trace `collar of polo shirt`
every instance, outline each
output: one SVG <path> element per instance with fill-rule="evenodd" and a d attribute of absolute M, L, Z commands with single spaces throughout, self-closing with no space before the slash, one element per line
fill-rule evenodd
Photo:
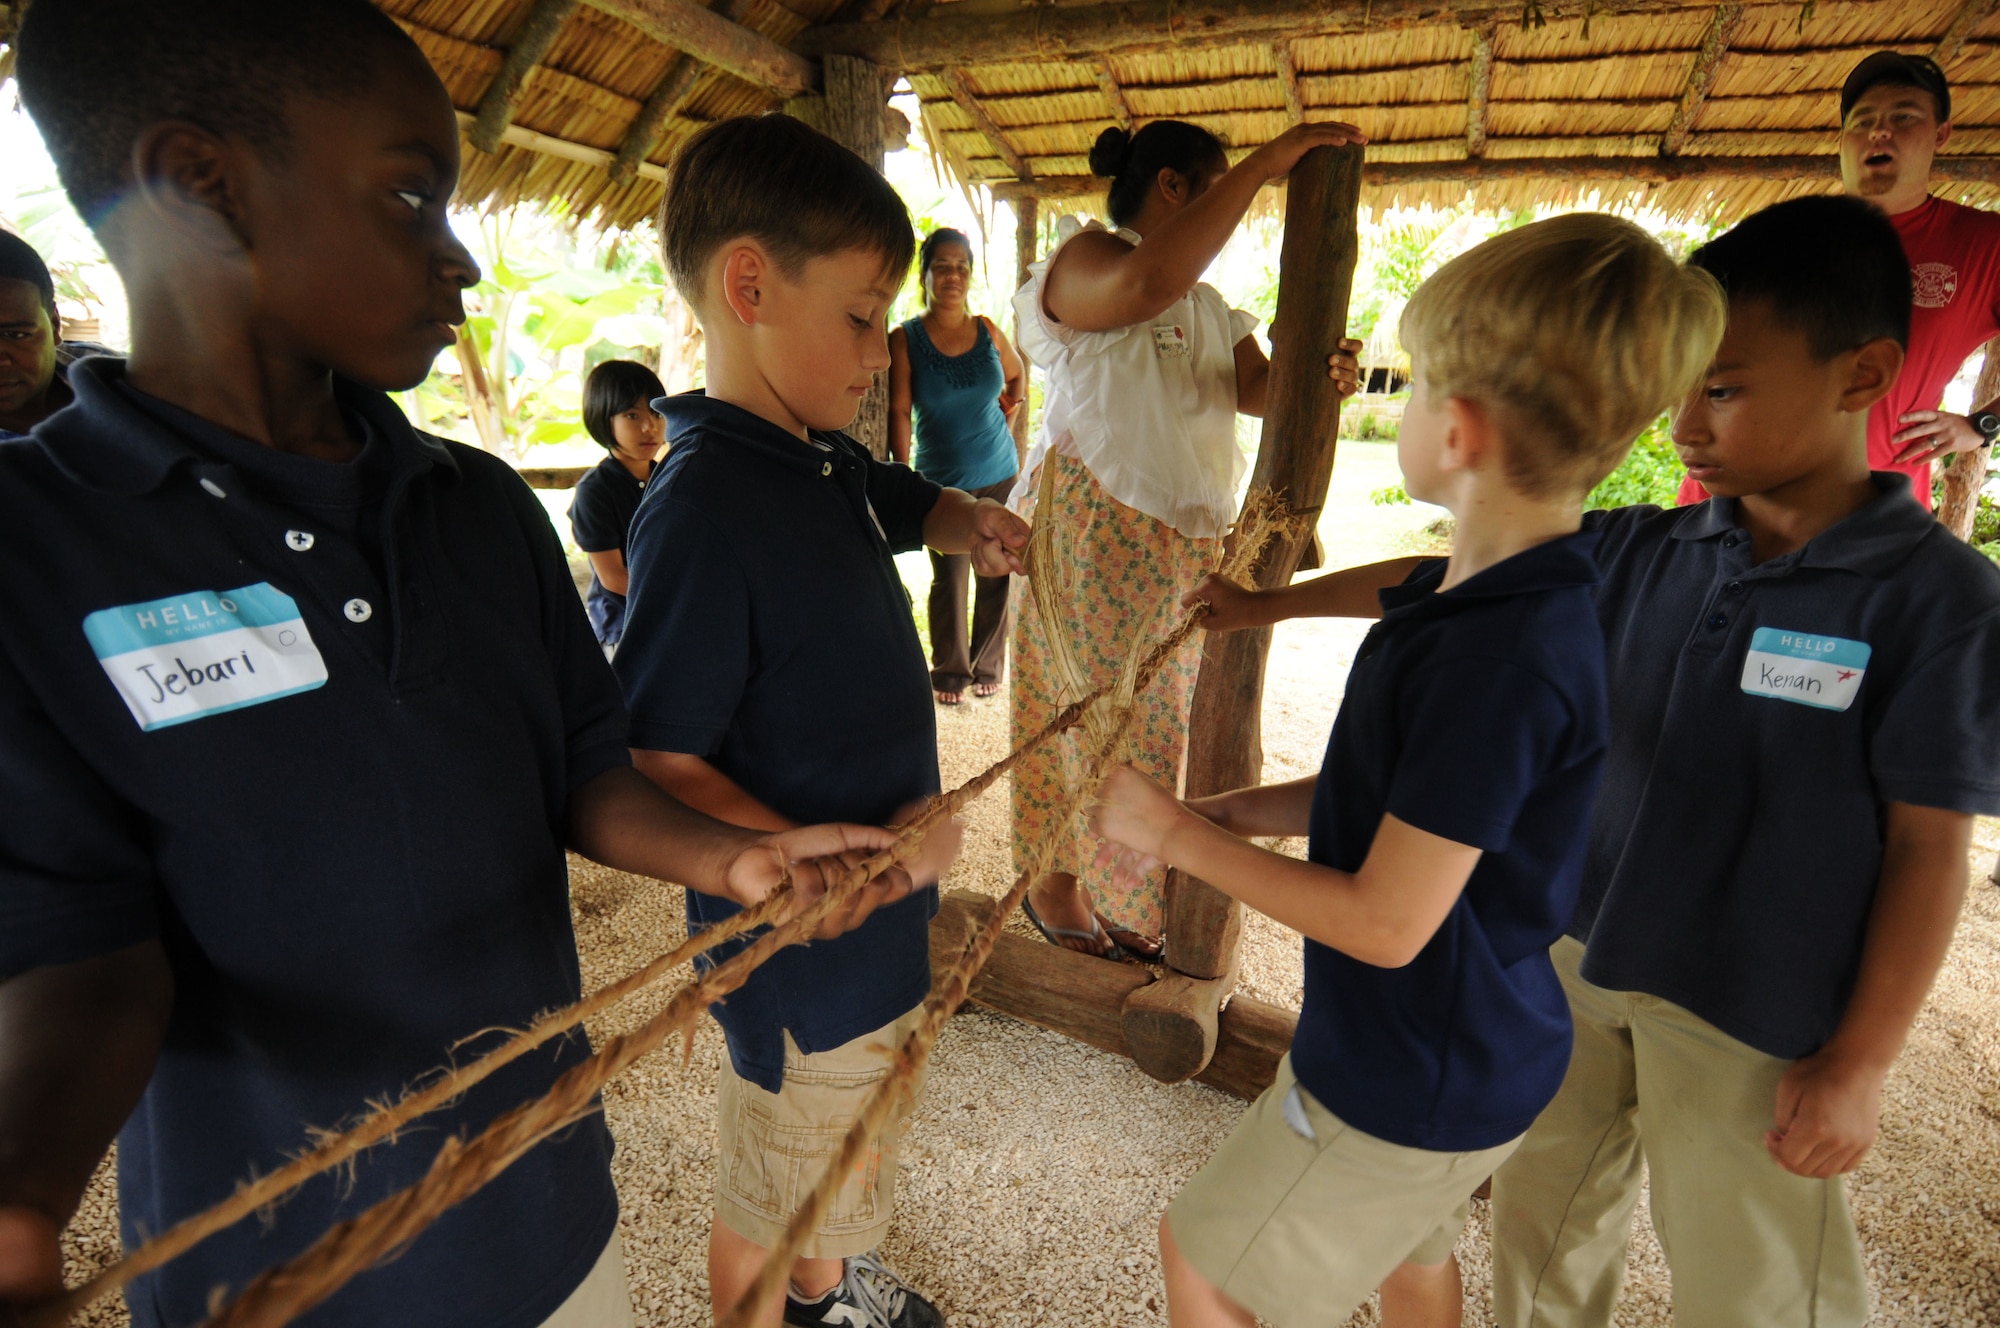
<path fill-rule="evenodd" d="M 1918 541 L 1942 530 L 1935 518 L 1910 496 L 1910 477 L 1902 472 L 1876 471 L 1870 475 L 1878 496 L 1810 541 L 1794 555 L 1797 565 L 1856 571 L 1871 575 L 1881 575 L 1901 561 Z M 1713 498 L 1689 508 L 1671 533 L 1672 540 L 1697 541 L 1721 537 L 1741 528 L 1739 500 L 1732 498 Z"/>
<path fill-rule="evenodd" d="M 1484 599 L 1495 599 L 1596 584 L 1601 579 L 1594 553 L 1599 536 L 1593 531 L 1580 531 L 1538 544 L 1487 568 L 1448 590 L 1435 591 L 1444 559 L 1425 565 L 1438 571 L 1432 575 L 1415 574 L 1403 584 L 1379 592 L 1384 610 L 1400 615 L 1410 612 L 1448 612 L 1456 605 Z"/>
<path fill-rule="evenodd" d="M 756 414 L 731 403 L 709 398 L 700 388 L 652 400 L 652 408 L 666 420 L 669 441 L 691 431 L 714 426 L 726 433 L 732 446 L 746 447 L 780 464 L 820 473 L 829 460 L 840 466 L 859 464 L 850 454 L 824 440 L 844 434 L 814 430 L 803 440 Z"/>
<path fill-rule="evenodd" d="M 37 429 L 36 436 L 57 466 L 75 482 L 96 491 L 135 497 L 157 489 L 179 467 L 206 464 L 206 460 L 173 431 L 125 397 L 120 390 L 126 367 L 122 358 L 95 356 L 77 361 L 69 370 L 69 382 L 81 409 L 57 413 Z M 430 472 L 449 483 L 459 480 L 459 468 L 442 441 L 416 430 L 388 396 L 335 379 L 336 396 L 342 409 L 352 411 L 391 442 L 396 464 Z M 117 418 L 122 424 L 115 434 L 102 430 L 107 418 Z"/>

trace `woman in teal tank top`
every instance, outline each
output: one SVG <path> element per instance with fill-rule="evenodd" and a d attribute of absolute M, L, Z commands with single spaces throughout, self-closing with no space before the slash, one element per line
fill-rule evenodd
<path fill-rule="evenodd" d="M 1019 468 L 1019 455 L 1008 421 L 1025 396 L 1025 370 L 1014 349 L 993 321 L 966 309 L 972 262 L 969 239 L 956 229 L 940 228 L 925 239 L 918 258 L 926 312 L 891 332 L 889 439 L 894 457 L 935 482 L 1004 503 Z M 933 688 L 941 704 L 959 704 L 968 685 L 977 696 L 991 696 L 1000 690 L 1008 632 L 1009 577 L 978 577 L 968 634 L 969 555 L 931 553 L 933 582 L 929 599 Z"/>

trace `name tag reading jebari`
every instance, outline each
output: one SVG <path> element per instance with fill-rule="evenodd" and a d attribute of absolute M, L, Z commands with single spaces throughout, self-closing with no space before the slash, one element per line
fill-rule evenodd
<path fill-rule="evenodd" d="M 1740 685 L 1744 692 L 1836 711 L 1847 711 L 1858 693 L 1873 649 L 1866 643 L 1836 637 L 1811 635 L 1766 627 L 1756 630 L 1746 657 Z"/>
<path fill-rule="evenodd" d="M 84 632 L 106 674 L 144 732 L 271 701 L 325 685 L 328 672 L 293 599 L 265 582 L 228 591 L 192 591 L 173 597 L 95 611 L 84 619 Z"/>

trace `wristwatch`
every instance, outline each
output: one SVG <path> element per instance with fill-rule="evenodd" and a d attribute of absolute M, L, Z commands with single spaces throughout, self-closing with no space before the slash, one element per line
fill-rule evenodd
<path fill-rule="evenodd" d="M 2000 414 L 1990 410 L 1976 413 L 1969 417 L 1970 424 L 1984 439 L 1983 447 L 1991 448 L 2000 436 Z"/>

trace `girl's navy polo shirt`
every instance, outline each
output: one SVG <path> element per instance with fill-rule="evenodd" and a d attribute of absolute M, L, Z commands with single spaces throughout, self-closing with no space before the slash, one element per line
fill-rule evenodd
<path fill-rule="evenodd" d="M 692 393 L 656 400 L 673 446 L 647 487 L 627 542 L 632 576 L 625 633 L 615 664 L 630 707 L 632 747 L 702 756 L 763 804 L 800 823 L 840 821 L 880 824 L 939 789 L 935 720 L 926 661 L 892 553 L 922 547 L 923 524 L 942 489 L 903 466 L 878 463 L 844 434 L 814 434 L 808 442 L 737 406 Z M 926 998 L 930 983 L 928 928 L 937 892 L 929 888 L 872 915 L 860 928 L 831 940 L 780 950 L 716 1010 L 739 1075 L 775 1093 L 782 1083 L 785 1031 L 806 1052 L 824 1051 L 891 1022 Z M 688 892 L 689 929 L 710 925 L 737 911 L 729 902 Z M 709 952 L 708 962 L 721 962 L 748 942 L 738 941 Z"/>
<path fill-rule="evenodd" d="M 617 687 L 589 630 L 549 519 L 516 474 L 487 454 L 417 434 L 386 396 L 340 386 L 341 402 L 381 483 L 324 462 L 281 456 L 123 388 L 123 361 L 99 357 L 71 370 L 77 401 L 20 442 L 0 444 L 0 847 L 0 979 L 159 938 L 176 975 L 175 1007 L 151 1085 L 119 1138 L 120 1210 L 128 1244 L 205 1208 L 304 1148 L 313 1127 L 332 1127 L 469 1048 L 459 1038 L 526 1022 L 579 996 L 563 848 L 569 792 L 628 759 Z M 299 1323 L 360 1328 L 398 1323 L 535 1328 L 581 1283 L 616 1227 L 609 1133 L 596 1115 L 529 1153 L 382 1266 L 364 1273 Z M 234 1289 L 426 1171 L 443 1138 L 479 1132 L 499 1113 L 540 1094 L 589 1050 L 581 1037 L 509 1067 L 340 1174 L 317 1177 L 270 1213 L 213 1236 L 126 1292 L 141 1328 L 202 1322 L 214 1287 Z"/>
<path fill-rule="evenodd" d="M 1571 1042 L 1570 1012 L 1547 952 L 1569 921 L 1581 875 L 1586 832 L 1607 740 L 1603 644 L 1592 596 L 1595 534 L 1574 534 L 1531 548 L 1440 593 L 1444 561 L 1426 562 L 1401 586 L 1381 593 L 1385 612 L 1358 652 L 1315 790 L 1309 857 L 1349 873 L 1362 867 L 1383 815 L 1484 852 L 1440 929 L 1410 964 L 1396 970 L 1374 966 L 1312 941 L 1305 942 L 1304 1004 L 1291 1053 L 1300 1083 L 1344 1122 L 1389 1142 L 1441 1152 L 1494 1147 L 1520 1136 L 1557 1091 L 1567 1068 Z"/>
<path fill-rule="evenodd" d="M 584 553 L 625 552 L 629 528 L 645 489 L 616 456 L 609 456 L 584 475 L 575 489 L 569 514 L 575 543 Z M 621 641 L 627 597 L 604 587 L 593 570 L 585 604 L 599 642 L 615 646 Z"/>

